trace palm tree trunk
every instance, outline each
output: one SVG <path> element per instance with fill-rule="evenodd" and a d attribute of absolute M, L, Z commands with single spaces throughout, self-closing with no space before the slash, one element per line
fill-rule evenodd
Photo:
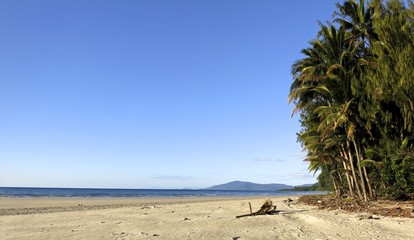
<path fill-rule="evenodd" d="M 350 164 L 354 182 L 355 182 L 355 186 L 357 194 L 360 199 L 362 199 L 362 197 L 361 190 L 360 190 L 356 175 L 355 171 L 355 167 L 354 166 L 352 153 L 351 153 L 349 140 L 346 141 L 347 145 L 347 150 Z"/>
<path fill-rule="evenodd" d="M 349 195 L 350 195 L 352 199 L 354 196 L 354 188 L 349 175 L 349 170 L 347 165 L 344 159 L 343 161 L 342 159 L 342 163 L 344 168 L 344 172 L 347 180 L 348 186 Z M 342 149 L 340 149 L 340 155 L 345 159 L 347 159 L 346 158 L 345 154 L 344 154 Z"/>
<path fill-rule="evenodd" d="M 367 203 L 368 199 L 367 193 L 365 185 L 364 176 L 361 165 L 360 166 L 361 161 L 362 161 L 359 153 L 359 149 L 354 139 L 352 137 L 352 142 L 354 147 L 357 159 L 358 164 L 357 165 L 361 183 L 361 187 L 363 192 L 364 199 Z"/>
<path fill-rule="evenodd" d="M 341 194 L 342 196 L 341 192 L 336 183 L 336 181 L 333 175 L 331 174 L 330 174 L 332 178 L 332 180 L 334 187 L 335 193 L 337 198 L 341 198 Z"/>
<path fill-rule="evenodd" d="M 341 173 L 339 171 L 339 167 L 338 169 L 338 173 L 337 176 L 338 174 L 339 183 L 342 183 L 343 181 Z"/>
<path fill-rule="evenodd" d="M 350 180 L 351 186 L 353 190 L 354 195 L 355 195 L 356 185 L 355 187 L 355 182 L 353 178 L 353 175 L 348 173 L 348 175 Z M 351 162 L 349 158 L 343 145 L 341 146 L 342 150 L 342 153 L 346 161 Z M 345 160 L 345 165 L 348 171 L 350 171 L 352 174 L 352 170 L 350 164 L 348 164 Z"/>
<path fill-rule="evenodd" d="M 367 171 L 365 167 L 362 167 L 366 180 L 368 188 L 369 194 L 370 194 L 370 198 L 372 199 L 376 198 L 375 193 L 373 189 L 370 181 L 368 175 Z"/>

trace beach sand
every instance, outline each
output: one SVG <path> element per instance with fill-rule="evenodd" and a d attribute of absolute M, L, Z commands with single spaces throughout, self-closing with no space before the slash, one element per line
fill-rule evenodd
<path fill-rule="evenodd" d="M 293 203 L 289 204 L 282 202 L 288 197 L 269 197 L 280 212 L 272 215 L 237 218 L 235 216 L 249 213 L 249 201 L 254 211 L 258 210 L 265 198 L 255 198 L 99 198 L 0 198 L 0 239 L 100 239 L 241 239 L 393 239 L 414 239 L 414 218 L 396 218 L 382 217 L 371 219 L 367 219 L 357 214 L 349 213 L 338 210 L 333 211 L 319 210 L 310 206 Z M 291 199 L 296 200 L 296 196 Z"/>

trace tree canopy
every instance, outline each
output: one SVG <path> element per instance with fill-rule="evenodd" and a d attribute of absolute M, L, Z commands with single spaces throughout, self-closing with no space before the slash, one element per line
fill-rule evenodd
<path fill-rule="evenodd" d="M 306 48 L 302 50 L 303 57 L 292 65 L 293 82 L 290 89 L 289 102 L 294 103 L 294 113 L 300 115 L 301 130 L 298 134 L 298 140 L 307 152 L 305 161 L 309 161 L 309 170 L 313 172 L 319 171 L 319 185 L 334 190 L 337 196 L 355 198 L 367 201 L 381 197 L 400 199 L 414 198 L 414 14 L 414 3 L 410 0 L 406 1 L 396 0 L 346 0 L 338 5 L 331 22 L 319 23 L 320 30 Z"/>

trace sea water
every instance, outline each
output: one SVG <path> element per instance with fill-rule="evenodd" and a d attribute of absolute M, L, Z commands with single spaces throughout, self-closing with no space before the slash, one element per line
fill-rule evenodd
<path fill-rule="evenodd" d="M 35 188 L 13 187 L 0 187 L 0 197 L 204 197 L 215 196 L 219 197 L 232 196 L 289 196 L 296 195 L 319 194 L 323 192 L 307 191 L 306 192 L 300 191 L 247 191 L 225 190 L 188 189 L 114 189 L 92 188 Z"/>

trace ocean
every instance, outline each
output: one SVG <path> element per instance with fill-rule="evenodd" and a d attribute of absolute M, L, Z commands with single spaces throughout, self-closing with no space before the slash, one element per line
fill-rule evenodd
<path fill-rule="evenodd" d="M 324 192 L 302 191 L 250 191 L 216 190 L 210 190 L 174 189 L 110 189 L 78 188 L 34 188 L 12 187 L 0 187 L 0 197 L 86 197 L 91 198 L 96 197 L 100 198 L 105 197 L 204 197 L 215 196 L 219 197 L 232 196 L 288 196 L 297 195 L 320 194 Z"/>

